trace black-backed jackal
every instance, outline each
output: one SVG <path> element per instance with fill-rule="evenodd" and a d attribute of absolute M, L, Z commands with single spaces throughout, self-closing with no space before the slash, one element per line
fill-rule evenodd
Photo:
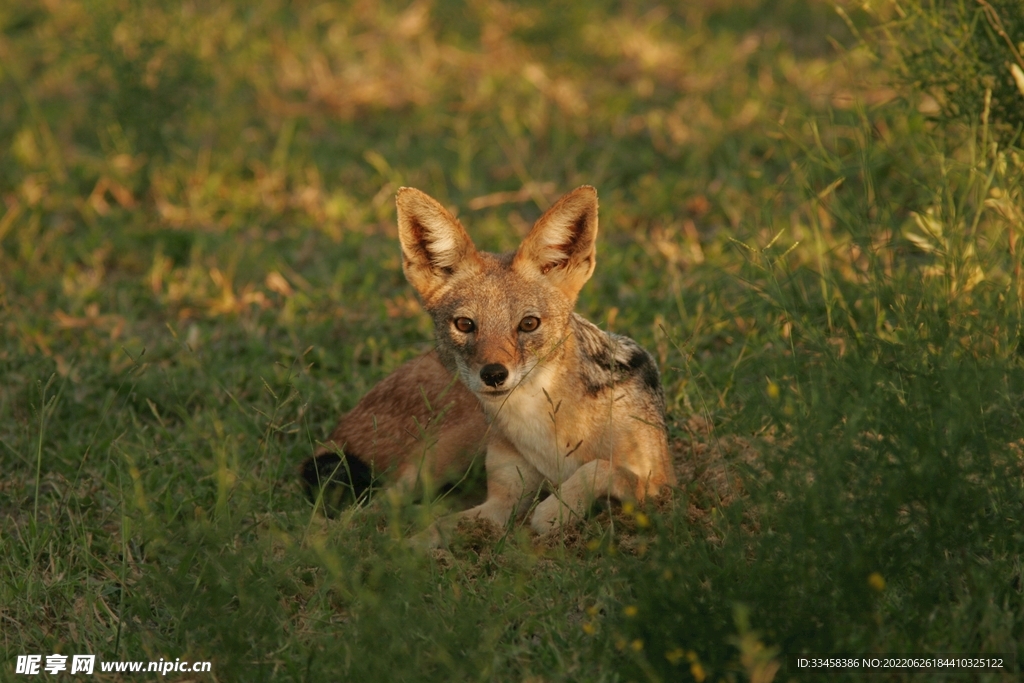
<path fill-rule="evenodd" d="M 328 469 L 391 471 L 394 483 L 409 489 L 425 472 L 437 483 L 461 474 L 482 445 L 486 448 L 487 499 L 480 506 L 443 518 L 417 538 L 420 545 L 440 545 L 461 518 L 484 518 L 502 527 L 533 504 L 546 481 L 553 492 L 534 506 L 529 525 L 542 534 L 584 514 L 599 496 L 638 501 L 676 483 L 667 447 L 661 379 L 653 358 L 632 339 L 603 331 L 573 312 L 578 293 L 594 272 L 599 205 L 595 189 L 585 185 L 564 196 L 539 219 L 516 252 L 498 255 L 477 251 L 461 223 L 432 198 L 413 188 L 402 188 L 396 197 L 404 273 L 435 322 L 436 350 L 407 363 L 371 391 L 341 422 L 323 449 L 303 467 L 307 481 L 323 480 Z M 349 457 L 343 460 L 336 452 L 339 446 Z"/>

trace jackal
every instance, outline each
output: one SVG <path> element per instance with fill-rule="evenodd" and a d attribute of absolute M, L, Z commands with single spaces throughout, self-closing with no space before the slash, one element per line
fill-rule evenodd
<path fill-rule="evenodd" d="M 435 449 L 410 470 L 449 471 L 465 465 L 475 443 L 486 442 L 487 500 L 477 507 L 443 518 L 419 537 L 418 544 L 439 545 L 461 518 L 483 518 L 501 527 L 533 504 L 546 482 L 552 492 L 532 510 L 530 525 L 542 534 L 584 514 L 599 496 L 638 501 L 676 483 L 667 447 L 663 396 L 659 372 L 651 355 L 630 338 L 605 332 L 573 312 L 578 293 L 594 272 L 598 223 L 597 192 L 585 185 L 564 196 L 539 219 L 516 252 L 502 255 L 478 252 L 460 222 L 432 198 L 414 188 L 400 188 L 396 202 L 404 273 L 434 321 L 437 349 L 402 368 L 369 393 L 355 411 L 373 412 L 395 419 L 415 409 L 408 397 L 418 397 L 417 383 L 448 387 L 451 408 L 438 428 L 437 444 L 447 437 L 454 446 Z M 395 448 L 392 462 L 399 471 L 407 449 Z"/>

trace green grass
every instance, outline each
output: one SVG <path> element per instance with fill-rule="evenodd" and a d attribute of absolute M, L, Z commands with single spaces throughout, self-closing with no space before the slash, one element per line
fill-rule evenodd
<path fill-rule="evenodd" d="M 530 680 L 535 681 L 816 680 L 785 668 L 785 653 L 1007 653 L 1017 656 L 1016 675 L 976 674 L 969 680 L 1015 680 L 1024 657 L 1024 390 L 1021 255 L 1024 214 L 1024 153 L 1011 147 L 995 108 L 964 123 L 931 121 L 920 111 L 923 93 L 893 86 L 906 76 L 884 37 L 899 39 L 899 13 L 804 2 L 700 2 L 675 11 L 653 3 L 481 2 L 292 4 L 271 0 L 251 7 L 221 3 L 27 2 L 0 8 L 0 680 L 13 680 L 17 654 L 96 654 L 100 660 L 212 660 L 215 680 Z M 431 326 L 401 274 L 392 201 L 398 186 L 416 186 L 457 209 L 480 247 L 511 250 L 551 200 L 583 182 L 597 186 L 602 201 L 598 268 L 577 309 L 606 328 L 631 335 L 652 351 L 663 369 L 671 444 L 681 484 L 672 501 L 640 510 L 606 509 L 558 538 L 537 539 L 518 527 L 500 538 L 472 529 L 448 552 L 418 555 L 397 542 L 424 524 L 428 506 L 382 507 L 325 521 L 303 497 L 297 465 L 376 381 L 431 344 Z M 907 673 L 879 680 L 932 680 Z"/>

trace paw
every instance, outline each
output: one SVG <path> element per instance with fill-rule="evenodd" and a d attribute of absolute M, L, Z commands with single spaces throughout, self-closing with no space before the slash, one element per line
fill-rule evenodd
<path fill-rule="evenodd" d="M 581 520 L 582 516 L 560 500 L 556 495 L 551 495 L 537 505 L 531 518 L 531 528 L 537 533 L 543 535 L 562 526 Z"/>
<path fill-rule="evenodd" d="M 414 535 L 405 540 L 406 547 L 420 552 L 424 552 L 447 547 L 447 542 L 436 523 L 431 525 L 421 532 Z"/>

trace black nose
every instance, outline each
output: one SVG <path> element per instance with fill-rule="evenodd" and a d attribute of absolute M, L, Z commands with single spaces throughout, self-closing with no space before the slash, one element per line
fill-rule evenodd
<path fill-rule="evenodd" d="M 484 366 L 480 371 L 480 376 L 484 383 L 491 387 L 497 387 L 503 384 L 509 375 L 508 371 L 503 365 L 496 363 L 492 363 Z"/>

